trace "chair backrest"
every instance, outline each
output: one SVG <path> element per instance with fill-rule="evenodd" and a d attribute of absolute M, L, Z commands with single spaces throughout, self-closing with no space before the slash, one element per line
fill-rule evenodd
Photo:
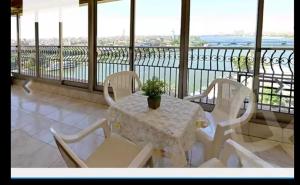
<path fill-rule="evenodd" d="M 224 148 L 221 153 L 220 156 L 220 160 L 225 166 L 230 167 L 228 163 L 230 161 L 228 161 L 231 156 L 236 156 L 240 165 L 236 167 L 253 168 L 271 168 L 275 167 L 273 166 L 267 162 L 257 156 L 253 153 L 242 146 L 236 142 L 231 139 L 228 139 L 224 144 Z"/>
<path fill-rule="evenodd" d="M 114 100 L 117 101 L 122 98 L 131 95 L 133 90 L 140 90 L 141 86 L 141 82 L 139 78 L 135 72 L 131 71 L 125 71 L 121 72 L 115 73 L 106 78 L 104 84 L 104 96 L 108 104 L 110 105 L 114 103 L 109 94 L 108 89 L 109 86 L 112 87 L 114 96 Z M 137 88 L 132 89 L 134 88 L 132 87 L 136 87 L 137 84 Z"/>
<path fill-rule="evenodd" d="M 217 92 L 216 103 L 214 108 L 211 114 L 215 117 L 222 118 L 223 121 L 237 118 L 240 110 L 243 104 L 245 99 L 248 97 L 249 104 L 250 103 L 254 103 L 254 95 L 252 91 L 252 90 L 240 83 L 229 79 L 217 79 L 212 82 L 212 85 L 215 85 L 215 89 Z"/>
<path fill-rule="evenodd" d="M 72 150 L 67 144 L 53 128 L 50 128 L 50 130 L 54 137 L 56 143 L 61 154 L 61 155 L 66 163 L 68 167 L 73 168 L 83 168 L 88 166 L 72 151 Z"/>

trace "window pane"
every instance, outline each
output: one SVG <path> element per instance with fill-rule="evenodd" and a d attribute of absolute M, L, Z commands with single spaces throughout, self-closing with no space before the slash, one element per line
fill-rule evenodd
<path fill-rule="evenodd" d="M 135 47 L 136 56 L 134 64 L 135 69 L 143 84 L 149 79 L 156 77 L 163 81 L 167 84 L 166 93 L 174 96 L 178 96 L 179 67 L 180 51 L 179 53 L 180 39 L 181 15 L 181 0 L 136 0 L 136 38 L 135 42 L 136 48 Z"/>
<path fill-rule="evenodd" d="M 259 92 L 259 108 L 264 110 L 285 113 L 294 114 L 294 0 L 265 0 L 264 9 L 263 36 L 262 44 L 263 48 L 262 49 L 260 74 L 261 78 L 259 83 L 260 87 Z"/>
<path fill-rule="evenodd" d="M 265 0 L 264 8 L 264 12 L 263 35 L 263 41 L 262 45 L 265 47 L 269 47 L 273 46 L 275 47 L 279 47 L 283 46 L 284 47 L 288 46 L 289 47 L 293 47 L 294 45 L 294 1 L 292 0 Z"/>
<path fill-rule="evenodd" d="M 16 20 L 16 16 L 11 16 L 11 46 L 16 46 L 17 44 L 17 27 Z"/>
<path fill-rule="evenodd" d="M 35 39 L 35 21 L 36 19 L 34 11 L 28 11 L 24 9 L 23 13 L 20 17 L 20 39 L 21 45 L 20 50 L 20 65 L 21 69 L 20 70 L 21 74 L 29 76 L 36 76 L 36 60 Z"/>
<path fill-rule="evenodd" d="M 255 44 L 256 19 L 257 13 L 257 0 L 225 0 L 191 0 L 190 40 L 190 46 L 254 46 Z"/>
<path fill-rule="evenodd" d="M 21 45 L 24 46 L 35 46 L 35 16 L 34 12 L 30 11 L 26 12 L 23 12 L 23 15 L 20 16 L 20 32 Z"/>
<path fill-rule="evenodd" d="M 253 71 L 253 66 L 255 39 L 257 11 L 257 0 L 191 0 L 190 42 L 188 70 L 188 95 L 195 95 L 204 92 L 214 79 L 221 78 L 230 79 L 239 81 L 250 88 L 252 87 L 252 82 L 251 71 Z M 217 90 L 203 102 L 210 104 L 214 104 Z"/>
<path fill-rule="evenodd" d="M 63 7 L 61 12 L 62 16 L 63 43 L 63 66 L 64 68 L 63 79 L 67 81 L 84 83 L 88 83 L 88 8 L 87 4 L 83 5 L 79 5 L 78 0 L 77 3 L 70 6 Z"/>
<path fill-rule="evenodd" d="M 98 12 L 97 16 L 98 30 L 97 37 L 98 35 L 97 44 L 100 46 L 129 46 L 130 23 L 130 0 L 123 0 L 119 1 L 104 3 L 98 3 Z"/>
<path fill-rule="evenodd" d="M 77 6 L 68 7 L 64 7 L 62 10 L 63 30 L 63 45 L 66 46 L 87 46 L 88 44 L 88 7 L 87 5 L 83 5 L 81 6 L 77 5 Z"/>
<path fill-rule="evenodd" d="M 97 61 L 97 84 L 102 85 L 106 77 L 114 73 L 122 71 L 129 71 L 129 57 L 130 25 L 130 0 L 118 0 L 120 1 L 115 1 L 103 3 L 98 3 L 97 7 L 98 11 L 97 16 L 97 50 L 98 54 Z"/>
<path fill-rule="evenodd" d="M 180 36 L 179 38 L 180 33 L 181 15 L 181 0 L 150 0 L 152 1 L 146 0 L 137 0 L 136 3 L 136 46 L 179 46 Z"/>
<path fill-rule="evenodd" d="M 38 12 L 39 32 L 39 45 L 44 46 L 58 46 L 59 44 L 59 9 L 57 8 L 53 8 L 51 9 L 45 9 L 41 10 Z"/>
<path fill-rule="evenodd" d="M 16 16 L 11 16 L 11 72 L 18 72 L 17 57 L 17 33 Z"/>

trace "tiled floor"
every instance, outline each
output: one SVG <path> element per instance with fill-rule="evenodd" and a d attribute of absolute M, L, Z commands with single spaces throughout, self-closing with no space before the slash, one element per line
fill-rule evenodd
<path fill-rule="evenodd" d="M 106 113 L 107 106 L 67 97 L 52 94 L 40 91 L 38 92 L 34 91 L 28 94 L 19 86 L 12 86 L 11 101 L 12 104 L 11 109 L 11 167 L 66 167 L 64 162 L 58 151 L 55 143 L 49 130 L 50 126 L 63 133 L 68 134 L 76 133 L 99 119 L 104 118 Z M 257 154 L 258 156 L 279 167 L 294 167 L 294 146 L 289 144 L 240 135 L 233 135 L 235 140 Z M 86 159 L 91 152 L 103 141 L 103 133 L 97 131 L 77 144 L 72 144 L 71 147 L 81 158 Z M 191 155 L 191 166 L 198 166 L 201 162 L 201 143 L 194 145 Z"/>
<path fill-rule="evenodd" d="M 51 127 L 65 134 L 73 134 L 85 128 L 99 119 L 104 118 L 107 108 L 106 106 L 84 101 L 63 96 L 54 95 L 44 92 L 37 92 L 33 91 L 31 94 L 27 94 L 20 86 L 12 86 L 11 101 L 11 163 L 12 167 L 66 167 L 66 166 L 58 151 L 52 135 L 49 129 Z M 103 141 L 103 134 L 98 131 L 80 142 L 72 145 L 71 146 L 78 155 L 84 159 L 98 145 Z"/>

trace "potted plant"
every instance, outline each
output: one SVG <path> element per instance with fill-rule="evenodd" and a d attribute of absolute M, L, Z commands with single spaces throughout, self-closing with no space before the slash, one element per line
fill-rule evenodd
<path fill-rule="evenodd" d="M 160 105 L 161 99 L 161 95 L 165 93 L 165 86 L 166 86 L 164 82 L 155 77 L 153 77 L 152 80 L 147 80 L 145 84 L 144 85 L 143 84 L 142 91 L 144 91 L 144 95 L 148 96 L 148 100 L 147 98 L 148 103 L 148 107 L 153 109 L 157 109 Z"/>

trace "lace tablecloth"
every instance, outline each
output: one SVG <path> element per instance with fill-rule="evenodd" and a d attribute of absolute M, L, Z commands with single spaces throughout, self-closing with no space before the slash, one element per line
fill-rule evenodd
<path fill-rule="evenodd" d="M 155 110 L 148 108 L 147 97 L 138 92 L 137 93 L 122 99 L 108 109 L 108 119 L 112 126 L 112 130 L 127 138 L 137 144 L 142 146 L 150 142 L 154 145 L 154 160 L 162 156 L 170 159 L 172 167 L 185 167 L 187 163 L 185 153 L 187 151 L 191 148 L 196 139 L 195 132 L 199 121 L 202 120 L 204 113 L 202 108 L 197 104 L 173 97 L 164 94 L 161 99 L 161 104 L 159 108 Z"/>

